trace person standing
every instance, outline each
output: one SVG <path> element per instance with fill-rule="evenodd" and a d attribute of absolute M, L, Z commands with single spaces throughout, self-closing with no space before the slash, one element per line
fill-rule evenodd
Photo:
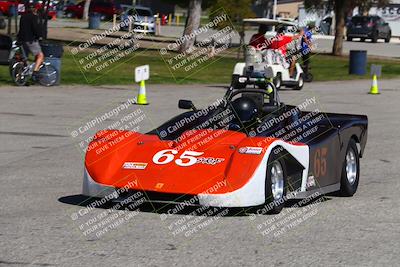
<path fill-rule="evenodd" d="M 39 22 L 39 18 L 36 10 L 33 3 L 29 2 L 25 4 L 25 13 L 21 15 L 19 31 L 17 37 L 18 42 L 22 44 L 24 50 L 28 57 L 29 53 L 31 53 L 35 56 L 35 65 L 32 77 L 35 79 L 37 76 L 40 67 L 44 60 L 44 56 L 39 42 L 42 38 L 42 30 Z"/>
<path fill-rule="evenodd" d="M 305 72 L 308 73 L 310 61 L 310 55 L 313 48 L 312 45 L 312 26 L 310 26 L 302 29 L 301 32 L 302 39 L 301 40 L 301 53 L 304 69 Z"/>
<path fill-rule="evenodd" d="M 266 33 L 268 29 L 267 25 L 261 24 L 259 27 L 258 32 L 252 36 L 250 40 L 249 45 L 252 46 L 257 49 L 260 50 L 268 49 L 270 44 L 269 43 L 268 39 L 265 36 Z"/>

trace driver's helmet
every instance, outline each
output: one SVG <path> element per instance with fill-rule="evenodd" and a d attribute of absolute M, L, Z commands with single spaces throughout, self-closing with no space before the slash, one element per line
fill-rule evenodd
<path fill-rule="evenodd" d="M 251 121 L 255 119 L 258 112 L 258 108 L 256 102 L 252 98 L 244 96 L 241 97 L 236 99 L 232 102 L 232 108 L 235 113 L 242 123 L 246 123 Z"/>

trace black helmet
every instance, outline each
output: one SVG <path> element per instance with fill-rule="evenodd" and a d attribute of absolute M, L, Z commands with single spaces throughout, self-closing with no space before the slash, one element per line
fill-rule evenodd
<path fill-rule="evenodd" d="M 236 99 L 231 103 L 233 110 L 241 121 L 243 123 L 249 122 L 253 120 L 256 116 L 258 112 L 257 104 L 256 103 L 252 98 L 244 96 Z"/>

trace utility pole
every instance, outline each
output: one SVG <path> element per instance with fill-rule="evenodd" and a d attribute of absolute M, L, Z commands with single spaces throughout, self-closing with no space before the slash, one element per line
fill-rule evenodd
<path fill-rule="evenodd" d="M 275 20 L 276 19 L 277 11 L 277 0 L 274 0 L 273 9 L 273 19 Z"/>

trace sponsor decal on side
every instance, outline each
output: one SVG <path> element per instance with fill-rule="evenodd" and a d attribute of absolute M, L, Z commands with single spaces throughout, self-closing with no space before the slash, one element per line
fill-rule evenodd
<path fill-rule="evenodd" d="M 262 153 L 263 149 L 262 147 L 242 147 L 238 149 L 239 153 L 244 154 L 260 155 Z"/>
<path fill-rule="evenodd" d="M 137 162 L 125 162 L 122 167 L 124 169 L 128 169 L 143 170 L 147 167 L 147 163 Z"/>
<path fill-rule="evenodd" d="M 197 163 L 213 165 L 215 165 L 224 161 L 226 159 L 222 158 L 205 157 L 199 157 L 201 158 L 197 158 Z"/>

